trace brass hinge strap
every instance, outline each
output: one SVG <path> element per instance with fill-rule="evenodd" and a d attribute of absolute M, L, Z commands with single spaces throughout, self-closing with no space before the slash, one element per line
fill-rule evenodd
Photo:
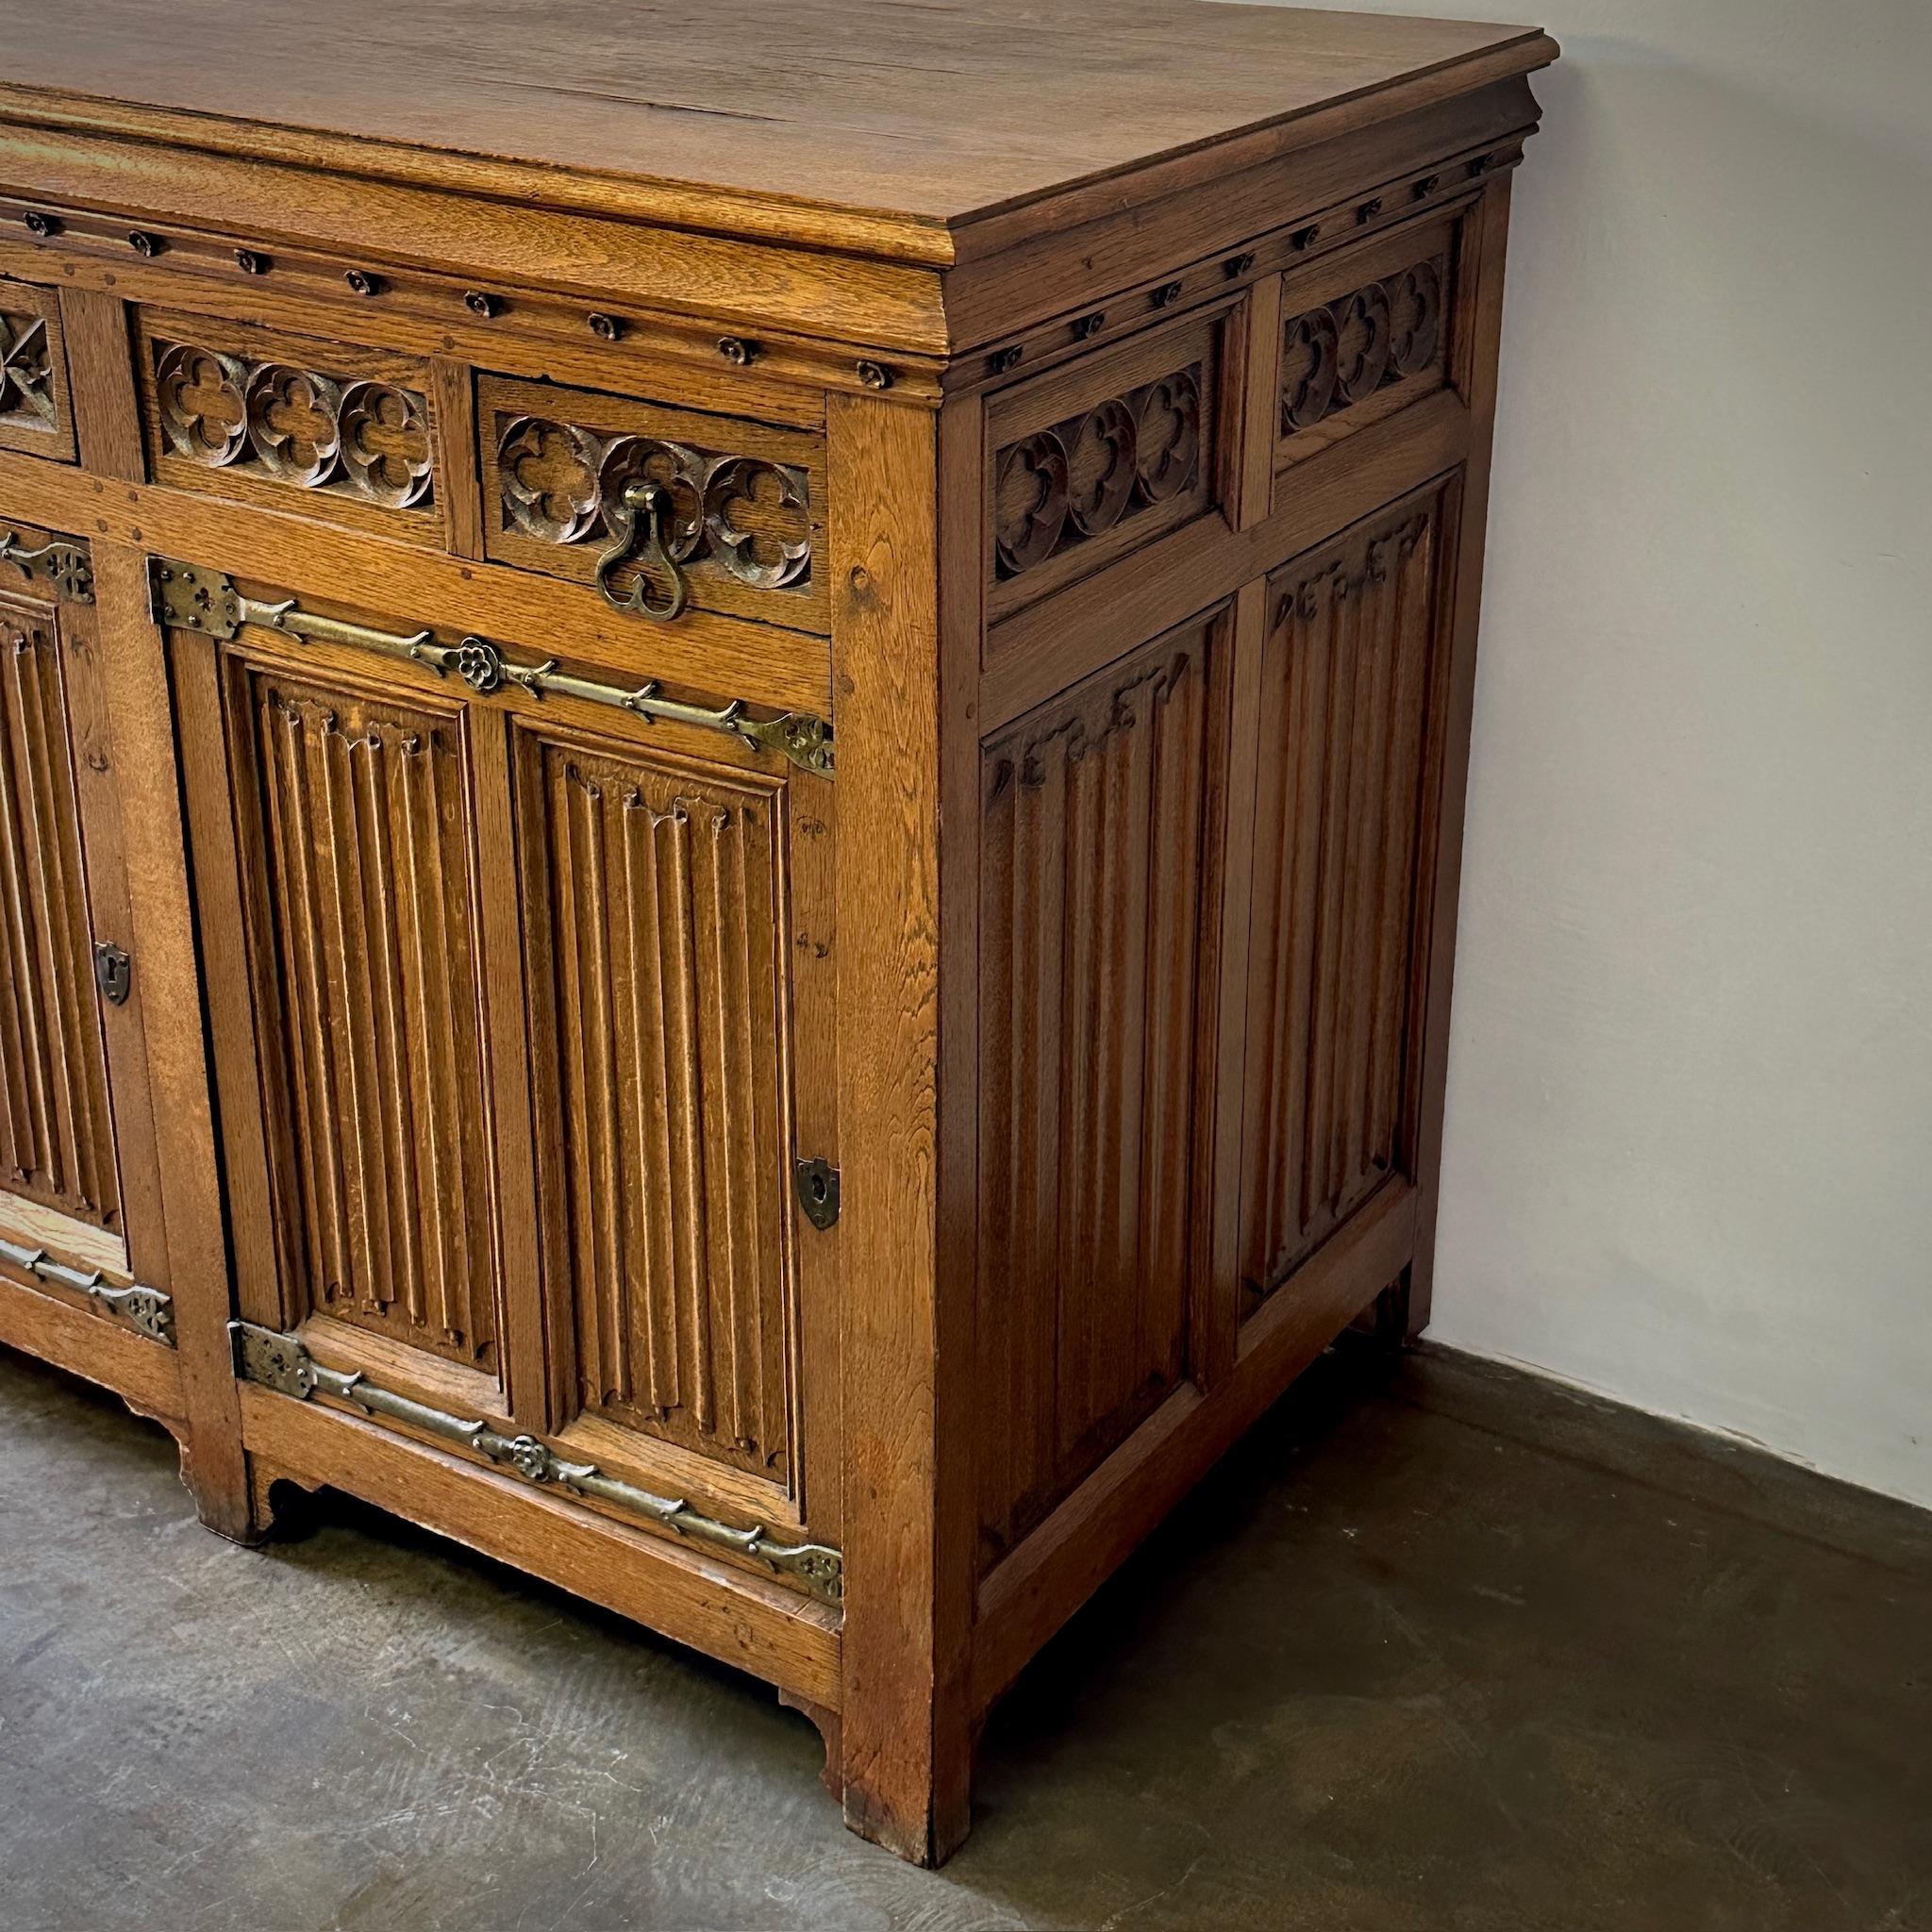
<path fill-rule="evenodd" d="M 175 1346 L 172 1297 L 159 1291 L 135 1283 L 121 1285 L 107 1280 L 100 1270 L 81 1270 L 55 1260 L 44 1251 L 0 1239 L 0 1259 L 33 1276 L 87 1294 L 138 1332 L 170 1346 Z"/>
<path fill-rule="evenodd" d="M 463 1419 L 371 1383 L 362 1374 L 333 1371 L 318 1363 L 297 1337 L 240 1321 L 229 1324 L 240 1377 L 301 1400 L 322 1393 L 365 1413 L 400 1422 L 465 1449 L 534 1484 L 556 1488 L 609 1504 L 678 1536 L 726 1549 L 800 1581 L 813 1595 L 836 1604 L 842 1595 L 842 1560 L 840 1551 L 821 1544 L 789 1544 L 774 1539 L 761 1524 L 741 1530 L 692 1508 L 684 1499 L 663 1497 L 604 1474 L 592 1464 L 567 1460 L 533 1434 L 505 1435 L 486 1421 Z"/>
<path fill-rule="evenodd" d="M 441 675 L 453 672 L 480 695 L 513 687 L 537 699 L 553 693 L 622 709 L 647 722 L 675 723 L 728 736 L 755 750 L 778 754 L 808 772 L 829 778 L 835 773 L 832 726 L 815 714 L 792 711 L 772 719 L 754 719 L 738 698 L 713 708 L 662 697 L 656 679 L 631 690 L 559 672 L 554 658 L 531 665 L 515 662 L 495 642 L 473 634 L 453 644 L 439 642 L 431 630 L 389 631 L 303 609 L 296 597 L 270 602 L 241 595 L 225 574 L 157 558 L 151 560 L 154 614 L 158 622 L 225 641 L 250 624 L 300 641 L 345 645 L 420 664 Z"/>
<path fill-rule="evenodd" d="M 37 548 L 27 545 L 14 529 L 0 526 L 0 561 L 10 563 L 25 571 L 30 578 L 47 583 L 58 596 L 73 602 L 91 604 L 93 600 L 93 584 L 91 556 L 86 547 L 56 539 Z"/>

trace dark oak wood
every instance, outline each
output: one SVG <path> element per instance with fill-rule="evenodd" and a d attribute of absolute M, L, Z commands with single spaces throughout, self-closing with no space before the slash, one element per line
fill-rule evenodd
<path fill-rule="evenodd" d="M 291 11 L 240 0 L 75 0 L 60 25 L 0 2 L 0 1338 L 105 1384 L 172 1429 L 209 1526 L 255 1541 L 302 1489 L 359 1494 L 766 1677 L 825 1738 L 825 1779 L 854 1830 L 929 1864 L 966 1836 L 977 1726 L 1024 1664 L 1337 1332 L 1377 1307 L 1426 1321 L 1509 181 L 1539 115 L 1525 77 L 1556 53 L 1533 29 L 1146 0 L 1118 10 L 830 0 L 703 16 L 482 1 Z"/>

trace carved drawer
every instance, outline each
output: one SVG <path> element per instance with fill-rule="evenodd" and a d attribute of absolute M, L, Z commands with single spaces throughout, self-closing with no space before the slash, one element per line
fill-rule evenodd
<path fill-rule="evenodd" d="M 1337 441 L 1448 386 L 1457 224 L 1449 218 L 1390 231 L 1286 277 L 1283 287 L 1279 406 L 1274 434 L 1276 475 Z"/>
<path fill-rule="evenodd" d="M 1157 327 L 1101 354 L 1080 358 L 995 395 L 986 408 L 991 509 L 986 559 L 989 621 L 998 619 L 1216 508 L 1224 494 L 1220 467 L 1224 310 Z"/>
<path fill-rule="evenodd" d="M 0 447 L 68 461 L 75 460 L 75 447 L 63 338 L 56 291 L 28 283 L 0 277 Z"/>
<path fill-rule="evenodd" d="M 616 607 L 669 622 L 690 608 L 721 612 L 820 634 L 829 630 L 823 570 L 826 505 L 824 444 L 820 436 L 749 420 L 486 375 L 479 377 L 476 403 L 488 558 L 522 568 L 597 585 Z"/>
<path fill-rule="evenodd" d="M 136 358 L 147 462 L 157 482 L 270 510 L 294 511 L 394 539 L 441 547 L 446 542 L 443 476 L 449 461 L 439 446 L 427 361 L 338 341 L 274 333 L 244 323 L 144 308 L 136 317 Z"/>

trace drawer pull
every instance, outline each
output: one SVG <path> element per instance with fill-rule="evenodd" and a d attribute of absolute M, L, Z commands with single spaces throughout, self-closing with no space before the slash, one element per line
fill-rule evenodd
<path fill-rule="evenodd" d="M 684 574 L 667 545 L 664 523 L 670 508 L 670 494 L 660 484 L 640 479 L 626 486 L 608 516 L 614 541 L 599 557 L 595 575 L 596 586 L 614 609 L 666 624 L 677 619 L 687 606 L 688 587 Z M 621 593 L 613 588 L 614 573 L 629 562 L 641 566 L 629 592 Z M 650 601 L 650 570 L 661 571 L 669 579 L 670 592 L 660 605 Z M 639 513 L 643 519 L 643 541 L 639 548 Z"/>

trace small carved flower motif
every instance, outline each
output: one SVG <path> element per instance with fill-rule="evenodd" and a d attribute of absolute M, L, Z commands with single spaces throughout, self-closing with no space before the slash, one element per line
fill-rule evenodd
<path fill-rule="evenodd" d="M 1196 478 L 1200 453 L 1200 391 L 1196 372 L 1190 367 L 1151 385 L 1141 401 L 1138 428 L 1138 474 L 1141 491 L 1150 503 L 1164 502 L 1188 489 Z"/>
<path fill-rule="evenodd" d="M 236 360 L 191 343 L 165 348 L 157 366 L 158 417 L 172 451 L 212 468 L 234 462 L 246 447 L 248 408 L 244 397 L 245 367 Z"/>
<path fill-rule="evenodd" d="M 365 380 L 352 385 L 342 392 L 340 418 L 342 466 L 350 481 L 361 493 L 389 508 L 407 508 L 422 501 L 430 493 L 432 464 L 423 398 L 391 384 Z"/>
<path fill-rule="evenodd" d="M 731 458 L 713 469 L 705 490 L 705 527 L 711 543 L 726 569 L 742 582 L 762 590 L 792 585 L 807 574 L 810 553 L 810 528 L 807 504 L 808 482 L 804 472 L 754 458 Z"/>
<path fill-rule="evenodd" d="M 338 415 L 341 392 L 325 376 L 289 365 L 267 364 L 255 371 L 247 391 L 247 425 L 250 442 L 262 465 L 277 477 L 300 487 L 314 488 L 329 479 L 341 445 Z"/>
<path fill-rule="evenodd" d="M 499 480 L 505 513 L 512 526 L 543 541 L 562 544 L 579 541 L 594 527 L 599 514 L 598 448 L 594 441 L 572 426 L 543 419 L 524 417 L 510 420 L 500 436 L 498 447 Z"/>

